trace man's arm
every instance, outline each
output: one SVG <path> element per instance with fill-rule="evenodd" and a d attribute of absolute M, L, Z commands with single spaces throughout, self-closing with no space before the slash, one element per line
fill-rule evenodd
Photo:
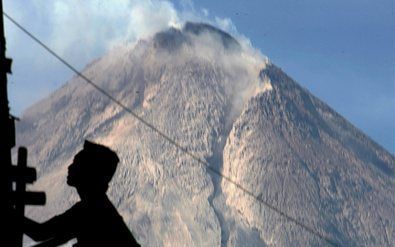
<path fill-rule="evenodd" d="M 26 217 L 25 216 L 23 223 L 23 232 L 35 241 L 43 241 L 52 238 L 56 235 L 55 231 L 56 223 L 56 219 L 54 223 L 53 219 L 57 217 L 55 217 L 47 222 L 41 223 L 36 222 Z"/>
<path fill-rule="evenodd" d="M 49 240 L 53 241 L 60 242 L 59 244 L 64 243 L 73 238 L 76 237 L 75 227 L 72 226 L 75 217 L 78 210 L 75 206 L 60 215 L 56 216 L 45 222 L 39 223 L 24 216 L 23 225 L 23 232 L 37 242 Z"/>

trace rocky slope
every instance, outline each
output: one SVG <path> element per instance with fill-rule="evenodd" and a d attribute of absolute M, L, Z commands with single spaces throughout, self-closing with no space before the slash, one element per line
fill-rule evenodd
<path fill-rule="evenodd" d="M 322 102 L 296 83 L 277 67 L 251 49 L 240 45 L 231 35 L 205 24 L 187 23 L 183 29 L 169 29 L 136 44 L 119 47 L 86 67 L 83 73 L 136 113 L 189 151 L 264 200 L 342 246 L 391 246 L 395 241 L 395 158 L 371 140 Z M 29 164 L 37 166 L 40 178 L 33 188 L 47 191 L 47 207 L 28 208 L 29 215 L 39 220 L 44 220 L 60 213 L 78 200 L 75 191 L 67 187 L 65 182 L 68 164 L 86 139 L 107 145 L 118 152 L 121 161 L 108 193 L 136 237 L 143 246 L 326 246 L 325 242 L 261 204 L 187 155 L 76 76 L 58 90 L 26 111 L 17 127 L 18 144 L 29 147 Z"/>

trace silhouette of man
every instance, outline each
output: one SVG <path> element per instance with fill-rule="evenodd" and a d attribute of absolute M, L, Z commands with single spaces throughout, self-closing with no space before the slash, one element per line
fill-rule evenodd
<path fill-rule="evenodd" d="M 76 188 L 81 200 L 65 212 L 43 223 L 38 223 L 25 217 L 24 224 L 24 232 L 35 241 L 45 241 L 36 246 L 57 246 L 67 242 L 71 239 L 76 238 L 78 243 L 73 246 L 140 246 L 135 240 L 122 218 L 119 214 L 106 195 L 108 184 L 115 172 L 119 159 L 115 152 L 104 146 L 87 141 L 85 141 L 84 147 L 75 157 L 68 169 L 67 184 Z"/>

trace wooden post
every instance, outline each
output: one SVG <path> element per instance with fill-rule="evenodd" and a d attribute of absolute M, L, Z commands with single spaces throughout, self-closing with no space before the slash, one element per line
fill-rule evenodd
<path fill-rule="evenodd" d="M 26 183 L 33 183 L 37 178 L 35 169 L 27 166 L 27 149 L 24 147 L 20 147 L 18 150 L 18 161 L 17 166 L 12 166 L 11 173 L 11 180 L 16 184 L 15 189 L 11 194 L 10 200 L 14 206 L 15 212 L 15 222 L 17 222 L 17 227 L 14 234 L 16 246 L 22 246 L 23 242 L 23 232 L 21 226 L 23 222 L 25 207 L 25 205 L 45 205 L 45 193 L 41 192 L 26 192 Z"/>

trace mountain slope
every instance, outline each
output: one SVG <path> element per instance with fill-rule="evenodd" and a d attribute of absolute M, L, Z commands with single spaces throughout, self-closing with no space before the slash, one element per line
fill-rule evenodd
<path fill-rule="evenodd" d="M 323 103 L 301 88 L 274 66 L 270 66 L 262 72 L 270 79 L 274 89 L 268 94 L 259 95 L 248 102 L 240 117 L 235 123 L 228 139 L 224 152 L 224 173 L 255 192 L 266 201 L 333 240 L 344 246 L 391 246 L 394 238 L 394 158 L 370 140 Z M 262 230 L 271 241 L 282 246 L 322 245 L 321 240 L 307 236 L 292 237 L 302 231 L 290 223 L 272 228 L 283 220 L 266 208 L 259 206 L 228 183 L 222 182 L 227 203 L 237 210 L 250 226 Z"/>
<path fill-rule="evenodd" d="M 170 29 L 136 44 L 117 48 L 88 66 L 83 73 L 120 101 L 189 151 L 266 201 L 341 245 L 348 246 L 391 246 L 395 239 L 395 204 L 394 191 L 395 158 L 376 144 L 260 55 L 240 44 L 227 33 L 205 24 L 187 23 L 182 30 Z M 320 246 L 326 243 L 285 219 L 217 176 L 137 120 L 76 76 L 47 98 L 28 109 L 17 127 L 18 144 L 29 147 L 29 163 L 38 167 L 40 178 L 34 188 L 46 190 L 48 199 L 47 207 L 29 209 L 29 214 L 37 219 L 43 220 L 60 213 L 78 199 L 76 193 L 65 185 L 67 166 L 86 138 L 109 146 L 118 152 L 121 161 L 108 193 L 138 240 L 145 246 Z"/>

